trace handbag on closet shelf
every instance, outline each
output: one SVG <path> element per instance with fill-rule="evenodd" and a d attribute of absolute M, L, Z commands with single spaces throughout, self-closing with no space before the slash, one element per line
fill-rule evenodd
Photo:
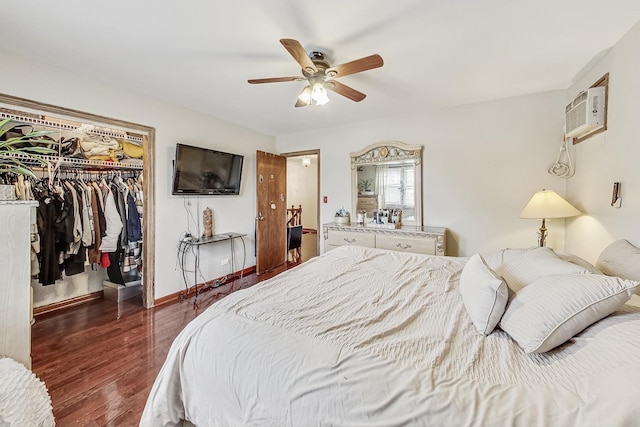
<path fill-rule="evenodd" d="M 79 142 L 79 138 L 75 137 L 66 139 L 61 138 L 60 143 L 60 151 L 62 156 L 66 157 L 85 158 L 85 156 Z"/>

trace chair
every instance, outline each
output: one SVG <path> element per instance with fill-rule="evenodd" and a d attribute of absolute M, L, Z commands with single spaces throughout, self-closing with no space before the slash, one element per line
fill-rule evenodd
<path fill-rule="evenodd" d="M 301 249 L 303 229 L 301 222 L 302 222 L 302 208 L 300 204 L 298 208 L 296 208 L 292 205 L 291 209 L 287 209 L 287 250 L 292 261 L 296 262 L 300 260 L 301 256 Z"/>

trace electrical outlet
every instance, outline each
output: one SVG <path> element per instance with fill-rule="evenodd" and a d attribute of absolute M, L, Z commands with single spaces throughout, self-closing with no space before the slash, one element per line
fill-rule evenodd
<path fill-rule="evenodd" d="M 221 265 L 228 265 L 229 261 L 229 259 L 227 258 L 225 258 L 221 260 Z"/>

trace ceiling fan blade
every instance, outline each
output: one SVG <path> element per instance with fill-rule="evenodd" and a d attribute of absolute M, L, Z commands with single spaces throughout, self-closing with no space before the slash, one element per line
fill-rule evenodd
<path fill-rule="evenodd" d="M 308 105 L 310 105 L 309 104 L 299 99 L 298 99 L 295 104 L 295 107 L 304 107 Z"/>
<path fill-rule="evenodd" d="M 346 97 L 356 102 L 359 102 L 365 99 L 366 95 L 356 90 L 337 81 L 332 81 L 325 82 L 325 87 L 330 90 L 341 95 Z"/>
<path fill-rule="evenodd" d="M 248 83 L 253 84 L 270 83 L 277 82 L 300 81 L 305 80 L 305 78 L 301 76 L 295 76 L 293 77 L 280 77 L 272 78 L 254 79 L 250 79 L 249 78 Z"/>
<path fill-rule="evenodd" d="M 311 74 L 318 71 L 314 63 L 312 62 L 307 53 L 300 43 L 298 41 L 291 39 L 281 39 L 280 42 L 300 65 L 302 69 Z"/>
<path fill-rule="evenodd" d="M 374 54 L 366 57 L 331 67 L 326 70 L 326 75 L 329 77 L 335 78 L 344 76 L 380 67 L 384 64 L 382 57 L 378 54 Z"/>

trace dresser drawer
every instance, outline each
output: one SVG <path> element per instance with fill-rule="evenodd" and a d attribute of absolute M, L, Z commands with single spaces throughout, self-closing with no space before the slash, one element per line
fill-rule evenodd
<path fill-rule="evenodd" d="M 404 237 L 398 236 L 378 235 L 376 238 L 376 247 L 378 248 L 403 252 L 422 253 L 420 254 L 435 255 L 436 253 L 436 239 L 432 237 Z"/>
<path fill-rule="evenodd" d="M 375 247 L 375 240 L 376 236 L 372 234 L 354 232 L 336 231 L 331 230 L 328 234 L 328 237 L 326 241 L 327 245 L 332 246 L 354 245 L 370 247 Z"/>
<path fill-rule="evenodd" d="M 446 228 L 434 227 L 401 226 L 394 229 L 384 229 L 353 224 L 345 224 L 329 223 L 323 225 L 323 232 L 325 240 L 325 252 L 342 245 L 356 245 L 403 252 L 418 253 L 427 255 L 446 256 Z"/>

